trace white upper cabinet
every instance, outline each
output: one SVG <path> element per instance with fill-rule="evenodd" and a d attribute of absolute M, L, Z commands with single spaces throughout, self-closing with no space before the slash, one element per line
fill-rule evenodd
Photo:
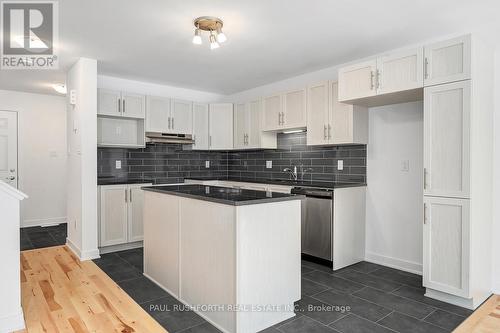
<path fill-rule="evenodd" d="M 464 198 L 470 198 L 469 186 L 470 162 L 469 154 L 470 134 L 471 85 L 469 80 L 425 88 L 424 111 L 424 195 Z"/>
<path fill-rule="evenodd" d="M 214 150 L 228 150 L 233 149 L 233 104 L 230 103 L 209 104 L 209 149 Z"/>
<path fill-rule="evenodd" d="M 376 59 L 349 66 L 339 69 L 339 100 L 344 101 L 374 96 L 376 95 L 376 78 L 377 62 Z"/>
<path fill-rule="evenodd" d="M 330 82 L 322 82 L 322 83 L 314 85 L 308 87 L 307 121 L 307 145 L 319 145 L 328 144 L 329 141 L 328 136 L 328 126 L 330 123 L 330 105 L 329 101 L 330 87 Z"/>
<path fill-rule="evenodd" d="M 151 132 L 168 133 L 168 123 L 170 115 L 170 99 L 163 97 L 147 96 L 146 101 L 146 132 Z"/>
<path fill-rule="evenodd" d="M 461 37 L 441 42 L 430 44 L 425 46 L 424 77 L 424 85 L 427 86 L 463 80 L 471 78 L 471 36 L 467 35 Z"/>
<path fill-rule="evenodd" d="M 283 102 L 282 123 L 282 127 L 286 129 L 298 128 L 306 126 L 307 94 L 307 89 L 301 89 L 287 92 L 283 94 Z"/>
<path fill-rule="evenodd" d="M 247 109 L 247 105 L 244 103 L 238 103 L 240 104 L 235 104 L 234 109 L 234 148 L 239 149 L 246 148 L 249 122 Z"/>
<path fill-rule="evenodd" d="M 241 103 L 235 104 L 234 115 L 234 149 L 251 149 L 266 148 L 273 149 L 277 147 L 277 134 L 275 133 L 262 131 L 262 104 L 261 100 L 256 100 L 246 103 Z"/>
<path fill-rule="evenodd" d="M 275 130 L 280 129 L 282 125 L 282 121 L 283 103 L 281 95 L 274 95 L 272 96 L 264 97 L 262 103 L 264 118 L 264 130 Z"/>
<path fill-rule="evenodd" d="M 176 99 L 172 99 L 171 103 L 170 126 L 169 133 L 182 134 L 192 134 L 192 102 L 188 101 L 180 100 Z"/>
<path fill-rule="evenodd" d="M 385 56 L 377 58 L 377 71 L 376 75 L 377 81 L 377 94 L 384 94 L 420 88 L 423 88 L 423 47 L 413 49 L 393 52 Z"/>
<path fill-rule="evenodd" d="M 145 117 L 145 96 L 143 95 L 116 91 L 105 89 L 98 89 L 98 106 L 97 111 L 98 115 L 144 119 Z"/>
<path fill-rule="evenodd" d="M 209 150 L 209 105 L 200 103 L 193 103 L 193 139 L 195 142 L 192 149 L 201 150 Z"/>
<path fill-rule="evenodd" d="M 425 287 L 461 297 L 469 297 L 469 285 L 470 266 L 469 262 L 470 244 L 470 200 L 426 196 L 424 197 L 423 256 L 423 283 Z"/>
<path fill-rule="evenodd" d="M 116 116 L 121 116 L 121 91 L 116 91 L 105 89 L 98 89 L 98 105 L 97 112 L 99 115 Z"/>

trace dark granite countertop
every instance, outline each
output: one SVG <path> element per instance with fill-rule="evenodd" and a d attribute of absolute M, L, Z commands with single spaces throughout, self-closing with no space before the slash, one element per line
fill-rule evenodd
<path fill-rule="evenodd" d="M 252 179 L 225 177 L 226 178 L 203 177 L 190 177 L 186 179 L 209 181 L 213 180 L 228 181 L 243 182 L 252 183 L 256 183 L 278 185 L 290 186 L 297 187 L 306 187 L 325 188 L 330 189 L 352 187 L 357 187 L 366 186 L 366 183 L 359 183 L 337 182 L 323 182 L 301 181 L 297 181 L 282 179 Z"/>
<path fill-rule="evenodd" d="M 156 186 L 142 187 L 143 190 L 180 196 L 195 199 L 214 202 L 224 204 L 237 206 L 276 202 L 293 200 L 297 200 L 305 198 L 303 195 L 297 195 L 281 193 L 250 190 L 229 188 L 226 187 L 190 184 L 184 185 L 174 185 Z"/>
<path fill-rule="evenodd" d="M 142 184 L 153 183 L 152 179 L 138 178 L 116 177 L 98 177 L 97 181 L 97 185 L 111 185 L 132 184 Z"/>

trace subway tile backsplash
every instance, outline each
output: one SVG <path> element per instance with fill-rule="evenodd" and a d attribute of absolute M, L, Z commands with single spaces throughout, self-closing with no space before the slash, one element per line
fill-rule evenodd
<path fill-rule="evenodd" d="M 143 149 L 98 148 L 98 177 L 104 177 L 108 176 L 149 179 L 155 183 L 174 183 L 183 182 L 184 178 L 211 177 L 222 179 L 262 180 L 267 179 L 288 179 L 289 175 L 282 170 L 287 167 L 297 166 L 308 170 L 304 175 L 303 180 L 318 182 L 343 182 L 366 183 L 366 145 L 325 146 L 306 146 L 306 133 L 294 133 L 292 134 L 278 134 L 278 149 L 271 150 L 231 151 L 226 152 L 204 151 L 194 151 L 185 146 L 178 144 L 159 144 L 149 145 Z M 338 159 L 343 161 L 343 170 L 337 170 Z M 121 160 L 122 168 L 116 170 L 115 165 L 116 160 Z M 272 161 L 272 168 L 266 168 L 266 161 Z M 205 161 L 210 161 L 210 167 L 205 169 Z"/>

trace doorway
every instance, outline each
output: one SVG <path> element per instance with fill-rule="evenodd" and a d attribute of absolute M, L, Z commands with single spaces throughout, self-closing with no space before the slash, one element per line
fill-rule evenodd
<path fill-rule="evenodd" d="M 15 188 L 18 188 L 18 130 L 17 113 L 12 111 L 0 111 L 0 179 Z"/>

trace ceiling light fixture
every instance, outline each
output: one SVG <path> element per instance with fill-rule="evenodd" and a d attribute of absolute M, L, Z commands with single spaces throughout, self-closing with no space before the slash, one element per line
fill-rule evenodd
<path fill-rule="evenodd" d="M 65 85 L 63 84 L 53 84 L 53 86 L 52 86 L 55 91 L 61 94 L 67 94 L 67 89 Z"/>
<path fill-rule="evenodd" d="M 223 21 L 217 17 L 203 16 L 204 17 L 199 17 L 194 20 L 195 31 L 192 42 L 197 45 L 202 44 L 201 31 L 206 31 L 210 33 L 209 37 L 210 47 L 211 50 L 219 48 L 221 43 L 225 42 L 227 40 L 227 36 L 222 32 Z"/>

